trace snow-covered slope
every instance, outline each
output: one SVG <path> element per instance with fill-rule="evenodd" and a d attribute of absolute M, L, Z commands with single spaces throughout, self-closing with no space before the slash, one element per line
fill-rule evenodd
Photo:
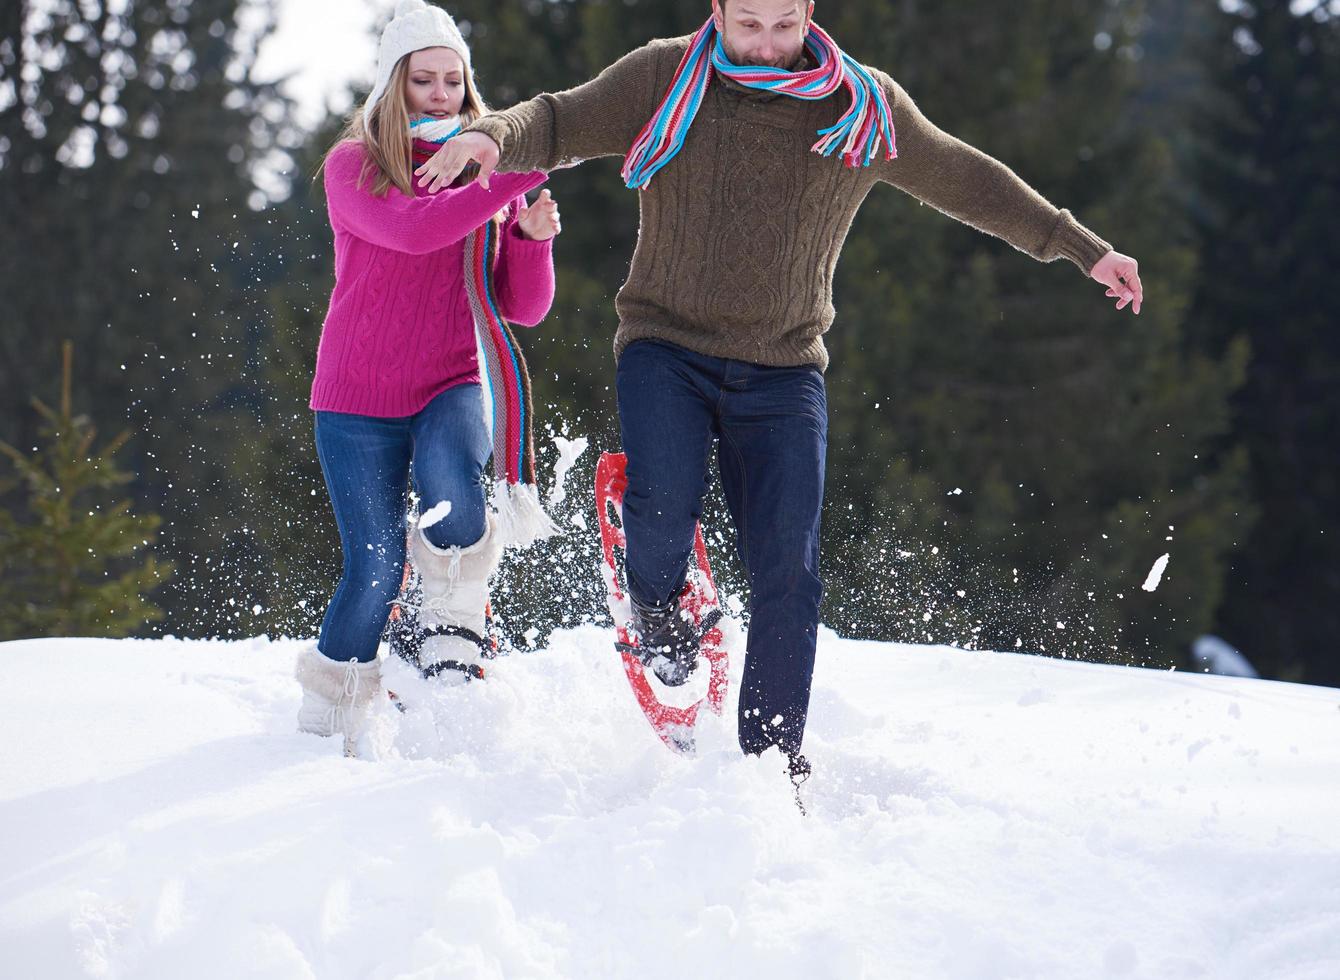
<path fill-rule="evenodd" d="M 829 978 L 1180 977 L 1335 980 L 1340 966 L 1340 691 L 933 648 L 851 642 L 823 633 L 807 749 L 817 772 L 806 788 L 810 817 L 797 813 L 778 758 L 740 759 L 730 717 L 708 720 L 696 759 L 672 757 L 637 714 L 604 630 L 588 626 L 555 635 L 547 650 L 498 660 L 487 682 L 445 691 L 431 709 L 403 716 L 383 706 L 371 742 L 379 761 L 343 759 L 338 742 L 295 734 L 294 643 L 54 640 L 0 644 L 0 973 L 7 977 L 317 977 Z"/>

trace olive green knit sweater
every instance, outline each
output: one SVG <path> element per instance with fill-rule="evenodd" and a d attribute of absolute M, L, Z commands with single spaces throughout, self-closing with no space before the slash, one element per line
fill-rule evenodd
<path fill-rule="evenodd" d="M 634 340 L 657 337 L 705 354 L 775 366 L 828 365 L 822 337 L 833 321 L 832 284 L 835 265 L 857 209 L 876 181 L 885 181 L 932 206 L 1045 262 L 1067 257 L 1086 273 L 1111 248 L 1065 211 L 1055 208 L 1002 164 L 933 126 L 891 77 L 872 69 L 871 74 L 885 89 L 893 115 L 898 157 L 855 169 L 810 151 L 818 130 L 835 123 L 849 101 L 842 95 L 812 102 L 746 88 L 715 74 L 681 150 L 640 195 L 641 228 L 629 275 L 615 302 L 620 323 L 615 340 L 616 355 Z M 660 102 L 691 38 L 656 40 L 622 58 L 586 84 L 564 92 L 543 95 L 478 121 L 473 127 L 498 142 L 501 171 L 550 170 L 597 156 L 625 155 Z"/>

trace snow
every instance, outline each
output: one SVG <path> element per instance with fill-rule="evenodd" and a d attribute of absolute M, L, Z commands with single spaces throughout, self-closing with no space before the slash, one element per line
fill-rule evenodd
<path fill-rule="evenodd" d="M 588 437 L 580 436 L 571 439 L 561 436 L 554 436 L 553 441 L 559 454 L 554 466 L 552 489 L 549 498 L 549 505 L 552 509 L 566 500 L 566 477 L 580 456 L 585 452 L 589 445 Z"/>
<path fill-rule="evenodd" d="M 419 526 L 421 530 L 429 528 L 444 520 L 451 513 L 452 505 L 451 500 L 443 500 L 434 505 L 422 514 L 419 520 Z"/>
<path fill-rule="evenodd" d="M 1142 585 L 1142 589 L 1147 592 L 1153 592 L 1157 590 L 1170 560 L 1170 554 L 1165 553 L 1155 561 Z"/>
<path fill-rule="evenodd" d="M 299 642 L 36 640 L 0 644 L 4 752 L 0 756 L 0 940 L 6 977 L 874 977 L 963 978 L 1186 977 L 1307 980 L 1340 977 L 1340 691 L 1265 681 L 1129 669 L 1002 654 L 848 641 L 822 630 L 806 751 L 815 766 L 801 817 L 777 756 L 743 760 L 734 745 L 733 708 L 703 725 L 696 759 L 674 757 L 654 738 L 625 687 L 608 629 L 587 625 L 551 636 L 546 649 L 496 660 L 485 682 L 447 688 L 406 715 L 380 704 L 368 743 L 379 759 L 343 759 L 339 742 L 294 733 L 298 691 L 290 673 Z"/>

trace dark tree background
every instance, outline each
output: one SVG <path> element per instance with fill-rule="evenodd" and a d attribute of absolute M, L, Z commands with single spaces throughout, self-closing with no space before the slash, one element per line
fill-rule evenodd
<path fill-rule="evenodd" d="M 1334 436 L 1339 420 L 1337 301 L 1325 278 L 1340 258 L 1333 218 L 1340 189 L 1340 22 L 1325 4 L 1304 11 L 1278 0 L 1222 8 L 1211 0 L 1033 0 L 1004 4 L 820 3 L 816 15 L 853 56 L 893 73 L 937 124 L 994 155 L 1141 263 L 1148 297 L 1142 317 L 1119 314 L 1066 262 L 1044 267 L 886 187 L 873 192 L 852 231 L 835 283 L 828 508 L 825 514 L 826 623 L 849 635 L 1022 650 L 1127 663 L 1184 664 L 1191 639 L 1210 630 L 1236 644 L 1269 677 L 1340 684 L 1328 641 L 1340 632 L 1340 560 Z M 257 36 L 236 29 L 238 0 L 185 0 L 169 5 L 9 4 L 0 16 L 0 286 L 11 321 L 0 335 L 0 439 L 17 447 L 36 445 L 29 400 L 54 373 L 62 338 L 77 343 L 76 400 L 109 430 L 134 430 L 122 456 L 139 509 L 163 516 L 156 551 L 177 573 L 152 595 L 167 619 L 141 630 L 225 636 L 313 632 L 339 569 L 338 545 L 313 449 L 306 394 L 331 278 L 330 237 L 316 167 L 341 120 L 302 134 L 277 90 L 252 72 Z M 612 393 L 613 295 L 624 278 L 636 235 L 636 202 L 609 159 L 553 175 L 566 220 L 557 250 L 559 293 L 549 321 L 526 336 L 550 463 L 549 435 L 587 435 L 593 443 L 561 509 L 566 520 L 583 519 L 596 451 L 618 447 Z M 470 39 L 483 94 L 495 107 L 580 82 L 647 38 L 692 32 L 708 7 L 667 0 L 459 1 L 449 5 Z M 592 529 L 579 528 L 504 568 L 498 602 L 516 637 L 602 612 Z M 728 589 L 741 586 L 717 499 L 710 538 Z M 1149 568 L 1165 552 L 1171 563 L 1157 591 L 1140 589 Z M 0 504 L 18 511 L 14 488 Z"/>
<path fill-rule="evenodd" d="M 1233 401 L 1233 437 L 1250 452 L 1253 501 L 1261 516 L 1251 532 L 1237 541 L 1217 625 L 1274 676 L 1340 686 L 1340 659 L 1333 652 L 1340 629 L 1340 472 L 1340 296 L 1334 282 L 1340 258 L 1340 23 L 1322 9 L 1297 17 L 1286 3 L 1258 2 L 1218 15 L 1202 49 L 1208 78 L 1196 118 L 1191 205 L 1201 270 L 1189 319 L 1193 341 L 1212 353 L 1244 340 L 1250 348 L 1250 371 Z"/>

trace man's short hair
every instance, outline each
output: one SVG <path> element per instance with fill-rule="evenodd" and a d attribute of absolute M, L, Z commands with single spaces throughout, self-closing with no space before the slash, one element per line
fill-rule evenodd
<path fill-rule="evenodd" d="M 724 12 L 728 4 L 729 0 L 719 0 L 719 3 L 722 10 Z M 801 0 L 802 9 L 808 6 L 808 0 Z"/>

